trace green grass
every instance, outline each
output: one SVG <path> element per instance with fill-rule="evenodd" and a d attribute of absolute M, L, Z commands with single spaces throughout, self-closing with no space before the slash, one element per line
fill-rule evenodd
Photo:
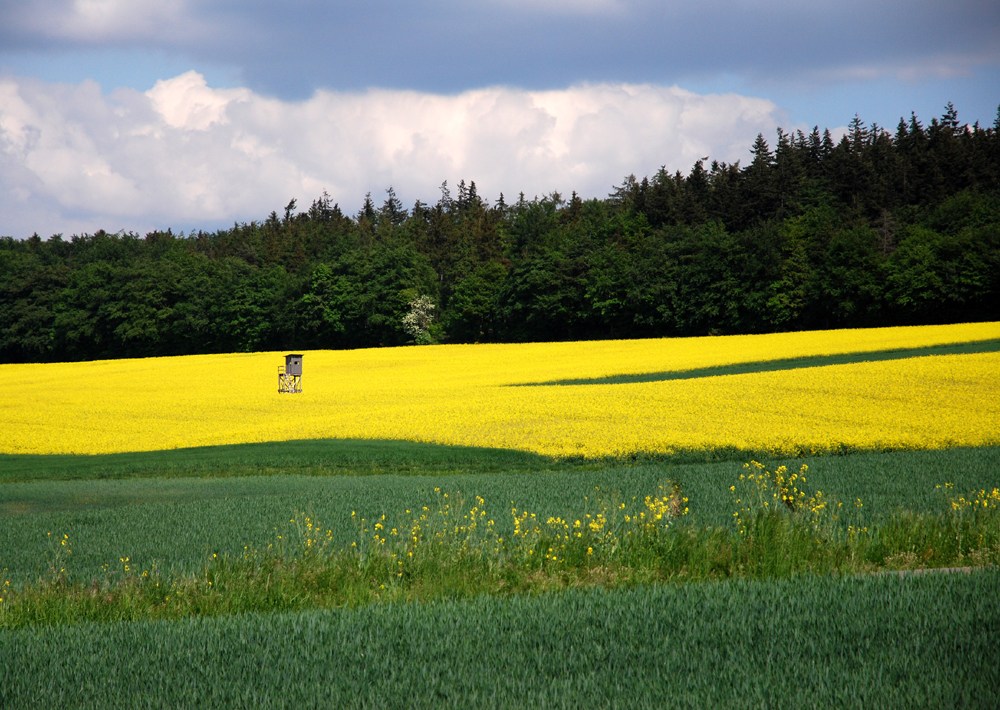
<path fill-rule="evenodd" d="M 694 523 L 711 526 L 729 524 L 733 509 L 729 488 L 743 469 L 740 461 L 695 465 L 643 465 L 587 470 L 429 475 L 333 476 L 282 475 L 220 478 L 145 478 L 121 480 L 40 481 L 0 484 L 0 571 L 17 584 L 37 577 L 46 568 L 47 533 L 70 536 L 74 550 L 69 573 L 84 580 L 105 574 L 104 564 L 116 568 L 121 557 L 130 557 L 135 566 L 187 572 L 199 571 L 211 554 L 240 554 L 245 546 L 264 547 L 275 539 L 276 530 L 297 511 L 308 511 L 333 532 L 335 542 L 348 545 L 357 534 L 350 517 L 351 510 L 370 520 L 385 513 L 393 525 L 403 522 L 405 509 L 437 504 L 434 488 L 482 496 L 502 532 L 511 530 L 510 503 L 541 515 L 578 516 L 597 509 L 596 498 L 616 495 L 623 502 L 652 493 L 664 479 L 676 482 L 688 498 Z M 864 526 L 887 519 L 900 508 L 918 512 L 940 511 L 943 502 L 934 485 L 953 481 L 958 492 L 1000 486 L 1000 447 L 836 456 L 786 461 L 793 471 L 804 462 L 810 466 L 806 490 L 818 490 L 845 503 L 844 523 Z M 860 510 L 852 504 L 859 497 L 865 504 Z"/>
<path fill-rule="evenodd" d="M 483 594 L 509 596 L 599 585 L 614 589 L 652 583 L 747 578 L 779 578 L 800 575 L 858 575 L 887 570 L 1000 565 L 1000 501 L 991 495 L 978 507 L 936 515 L 898 514 L 873 529 L 845 529 L 830 516 L 813 517 L 812 502 L 793 512 L 765 508 L 762 502 L 743 511 L 738 528 L 706 528 L 687 522 L 677 490 L 666 490 L 655 501 L 605 509 L 578 522 L 521 517 L 518 533 L 498 532 L 485 514 L 477 514 L 481 500 L 465 507 L 443 492 L 434 508 L 414 512 L 398 530 L 381 518 L 360 523 L 355 541 L 346 547 L 333 540 L 331 532 L 308 516 L 296 516 L 266 548 L 211 556 L 197 574 L 184 575 L 137 567 L 132 559 L 122 559 L 117 571 L 88 583 L 68 576 L 71 540 L 55 536 L 47 575 L 23 586 L 0 584 L 0 628 L 239 614 L 465 598 Z"/>
<path fill-rule="evenodd" d="M 0 483 L 34 480 L 116 479 L 143 477 L 215 477 L 298 473 L 306 475 L 352 474 L 359 475 L 418 472 L 423 474 L 545 470 L 565 468 L 566 464 L 532 453 L 508 450 L 380 440 L 320 439 L 189 448 L 159 451 L 94 455 L 50 455 L 0 454 Z"/>
<path fill-rule="evenodd" d="M 432 708 L 636 707 L 837 708 L 996 707 L 1000 675 L 1000 572 L 989 570 L 971 573 L 846 579 L 812 577 L 784 580 L 651 586 L 622 590 L 579 590 L 550 595 L 371 606 L 357 609 L 197 618 L 182 621 L 103 624 L 0 631 L 0 706 L 7 708 L 287 707 Z"/>
<path fill-rule="evenodd" d="M 512 385 L 520 386 L 625 384 L 702 378 L 729 375 L 756 373 L 880 361 L 906 359 L 938 355 L 988 353 L 1000 351 L 1000 339 L 988 340 L 905 349 L 779 359 L 709 367 L 678 371 L 667 371 L 593 378 L 569 379 Z"/>

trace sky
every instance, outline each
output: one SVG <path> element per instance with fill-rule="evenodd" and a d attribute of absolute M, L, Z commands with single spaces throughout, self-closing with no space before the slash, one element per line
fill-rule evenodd
<path fill-rule="evenodd" d="M 369 191 L 378 205 L 391 185 L 405 204 L 437 201 L 441 182 L 475 181 L 480 195 L 491 200 L 577 191 L 583 198 L 604 197 L 628 175 L 653 175 L 661 166 L 686 173 L 698 158 L 746 162 L 754 137 L 761 132 L 773 146 L 776 129 L 830 128 L 836 137 L 853 117 L 892 129 L 913 111 L 926 124 L 952 101 L 962 122 L 993 125 L 1000 102 L 1000 4 L 993 0 L 825 0 L 703 0 L 694 3 L 647 0 L 286 0 L 0 0 L 0 235 L 13 236 L 129 231 L 215 229 L 262 218 L 296 198 L 302 208 L 325 192 L 349 214 L 356 212 Z"/>

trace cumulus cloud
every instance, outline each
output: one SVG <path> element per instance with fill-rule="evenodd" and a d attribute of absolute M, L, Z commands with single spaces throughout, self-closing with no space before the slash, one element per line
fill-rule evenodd
<path fill-rule="evenodd" d="M 368 190 L 379 196 L 391 184 L 405 200 L 435 201 L 440 181 L 475 180 L 481 194 L 496 199 L 502 190 L 510 199 L 523 190 L 529 197 L 556 191 L 603 197 L 628 174 L 649 175 L 662 165 L 684 171 L 704 155 L 729 162 L 744 159 L 757 132 L 772 135 L 777 124 L 789 128 L 779 108 L 767 100 L 735 95 L 699 95 L 674 87 L 616 84 L 580 85 L 552 92 L 495 87 L 444 95 L 407 91 L 373 90 L 357 93 L 317 92 L 305 102 L 286 102 L 247 90 L 210 88 L 200 74 L 190 72 L 159 82 L 146 93 L 124 88 L 105 96 L 95 82 L 69 85 L 0 77 L 0 234 L 27 235 L 77 231 L 201 227 L 261 218 L 293 197 L 306 202 L 326 191 L 347 210 L 356 210 Z"/>
<path fill-rule="evenodd" d="M 170 127 L 191 130 L 206 130 L 215 123 L 222 123 L 226 121 L 226 108 L 232 101 L 248 101 L 252 95 L 247 89 L 223 90 L 209 88 L 203 76 L 192 70 L 170 80 L 160 80 L 146 94 L 152 101 L 153 107 Z"/>

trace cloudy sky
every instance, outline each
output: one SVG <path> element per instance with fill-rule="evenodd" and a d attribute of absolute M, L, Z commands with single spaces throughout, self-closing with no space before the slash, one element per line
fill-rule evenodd
<path fill-rule="evenodd" d="M 264 217 L 296 197 L 303 206 L 326 190 L 348 212 L 356 211 L 368 190 L 379 203 L 391 184 L 405 203 L 436 201 L 441 181 L 475 180 L 482 196 L 576 192 L 603 197 L 628 174 L 649 175 L 662 165 L 685 172 L 700 157 L 743 162 L 758 131 L 772 141 L 776 127 L 842 129 L 854 115 L 892 128 L 913 110 L 926 122 L 952 100 L 962 121 L 993 124 L 1000 101 L 1000 4 L 993 0 L 841 0 L 837 3 L 784 0 L 704 0 L 692 3 L 639 0 L 373 0 L 351 3 L 338 0 L 0 0 L 0 236 L 128 230 L 215 228 Z"/>

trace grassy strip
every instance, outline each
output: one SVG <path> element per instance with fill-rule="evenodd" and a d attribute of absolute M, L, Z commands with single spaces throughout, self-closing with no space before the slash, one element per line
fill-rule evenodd
<path fill-rule="evenodd" d="M 319 439 L 200 447 L 159 451 L 93 455 L 58 455 L 0 454 L 0 483 L 36 480 L 118 479 L 140 477 L 218 477 L 293 473 L 308 475 L 350 474 L 355 475 L 391 473 L 400 474 L 419 473 L 426 474 L 553 470 L 571 466 L 552 459 L 528 452 L 476 447 L 453 446 L 386 440 Z"/>
<path fill-rule="evenodd" d="M 446 598 L 536 593 L 581 586 L 627 587 L 645 583 L 742 578 L 772 578 L 805 574 L 852 575 L 888 569 L 1000 565 L 1000 490 L 954 499 L 947 513 L 937 515 L 898 513 L 876 529 L 844 527 L 819 493 L 806 501 L 791 481 L 778 492 L 788 507 L 770 508 L 771 488 L 741 483 L 735 527 L 704 527 L 686 523 L 686 500 L 676 488 L 646 497 L 641 505 L 613 504 L 577 519 L 550 517 L 543 522 L 537 515 L 513 509 L 514 532 L 501 534 L 478 498 L 469 506 L 442 492 L 436 511 L 428 507 L 412 512 L 407 526 L 392 527 L 384 515 L 374 520 L 356 519 L 358 537 L 346 548 L 334 543 L 332 531 L 308 515 L 297 515 L 265 549 L 246 548 L 241 555 L 217 555 L 197 574 L 179 576 L 137 567 L 129 558 L 121 558 L 121 574 L 86 584 L 70 578 L 65 569 L 73 544 L 68 538 L 54 538 L 47 575 L 25 586 L 6 584 L 0 604 L 0 627 L 144 619 L 176 619 L 191 616 L 303 610 L 319 607 L 355 606 L 387 601 L 424 601 Z M 752 501 L 755 490 L 767 494 Z"/>
<path fill-rule="evenodd" d="M 772 461 L 788 459 L 788 453 L 777 455 L 771 451 L 721 447 L 652 454 L 639 452 L 619 457 L 592 459 L 570 457 L 559 459 L 523 451 L 419 443 L 394 440 L 317 439 L 228 445 L 144 452 L 91 455 L 72 455 L 0 454 L 0 484 L 34 481 L 117 480 L 136 478 L 217 478 L 291 474 L 313 476 L 350 475 L 446 475 L 535 472 L 582 471 L 640 464 L 675 466 L 751 460 Z M 870 454 L 901 453 L 893 450 L 875 451 L 849 446 L 833 449 L 813 450 L 804 446 L 794 453 L 793 458 L 831 457 Z"/>
<path fill-rule="evenodd" d="M 987 353 L 1000 351 L 1000 339 L 938 345 L 915 348 L 781 359 L 724 365 L 680 371 L 669 371 L 591 378 L 569 379 L 511 385 L 516 387 L 529 386 L 550 386 L 624 384 L 693 379 L 729 375 L 757 373 L 879 361 L 906 359 L 936 355 Z"/>
<path fill-rule="evenodd" d="M 692 465 L 652 465 L 546 472 L 451 474 L 447 475 L 317 476 L 294 475 L 217 478 L 144 478 L 124 480 L 43 481 L 0 485 L 0 571 L 17 585 L 38 577 L 43 571 L 48 535 L 68 535 L 75 549 L 68 568 L 74 577 L 86 580 L 102 576 L 105 565 L 128 556 L 137 566 L 189 573 L 200 570 L 211 553 L 238 555 L 245 545 L 260 548 L 273 541 L 276 529 L 296 510 L 307 511 L 327 524 L 337 545 L 349 545 L 358 535 L 350 511 L 370 520 L 388 513 L 390 526 L 407 525 L 404 509 L 438 505 L 434 488 L 481 495 L 501 534 L 513 532 L 510 506 L 533 511 L 544 520 L 550 516 L 577 517 L 596 512 L 599 497 L 639 502 L 667 478 L 677 483 L 689 499 L 690 518 L 707 527 L 729 525 L 734 511 L 730 489 L 742 472 L 742 462 Z M 881 525 L 900 508 L 922 513 L 940 512 L 945 502 L 936 485 L 951 481 L 959 491 L 1000 487 L 1000 448 L 985 448 L 856 455 L 780 461 L 794 471 L 807 462 L 809 486 L 845 504 L 840 523 L 860 527 Z M 860 497 L 864 507 L 853 505 Z"/>

